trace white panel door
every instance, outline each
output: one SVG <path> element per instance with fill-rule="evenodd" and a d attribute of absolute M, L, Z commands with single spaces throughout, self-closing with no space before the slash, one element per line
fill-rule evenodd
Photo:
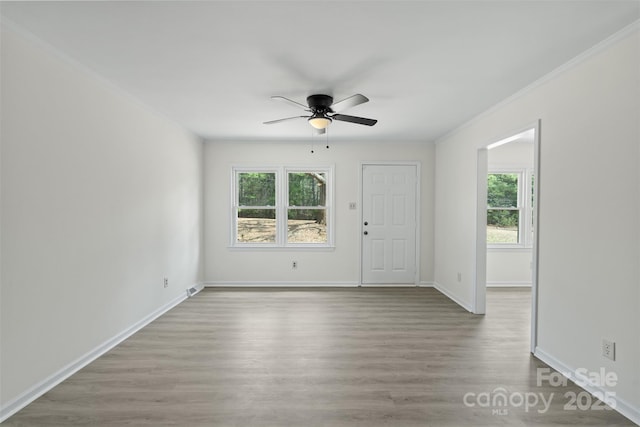
<path fill-rule="evenodd" d="M 413 165 L 363 165 L 362 174 L 362 253 L 361 260 L 363 284 L 401 284 L 416 283 L 416 209 L 417 167 Z"/>

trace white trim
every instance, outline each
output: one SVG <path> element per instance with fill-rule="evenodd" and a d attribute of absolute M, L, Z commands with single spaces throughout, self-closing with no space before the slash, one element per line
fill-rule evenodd
<path fill-rule="evenodd" d="M 433 282 L 433 287 L 441 293 L 466 310 L 473 313 L 471 305 L 466 303 L 462 301 L 462 299 L 456 296 L 441 285 L 437 282 Z"/>
<path fill-rule="evenodd" d="M 358 285 L 359 287 L 368 288 L 414 288 L 419 287 L 421 286 L 411 283 L 401 283 L 397 284 L 391 283 L 366 283 Z"/>
<path fill-rule="evenodd" d="M 235 287 L 239 288 L 246 287 L 356 287 L 361 284 L 356 281 L 204 281 L 204 287 Z"/>
<path fill-rule="evenodd" d="M 532 246 L 527 247 L 519 246 L 491 246 L 487 245 L 487 253 L 523 253 L 532 252 Z"/>
<path fill-rule="evenodd" d="M 109 351 L 147 325 L 159 317 L 185 300 L 187 296 L 185 292 L 181 292 L 178 296 L 154 311 L 142 319 L 98 346 L 30 388 L 15 398 L 11 400 L 0 409 L 0 423 L 1 423 L 74 374 L 95 360 Z"/>
<path fill-rule="evenodd" d="M 566 377 L 577 385 L 597 398 L 594 393 L 605 395 L 604 393 L 612 391 L 592 383 L 589 378 L 577 370 L 565 364 L 538 347 L 534 351 L 533 355 Z M 613 409 L 633 422 L 640 425 L 640 408 L 616 396 L 611 397 L 616 403 L 616 407 Z"/>
<path fill-rule="evenodd" d="M 534 202 L 531 212 L 533 216 L 533 234 L 531 243 L 532 251 L 531 265 L 532 269 L 531 278 L 532 282 L 531 291 L 531 318 L 530 341 L 530 351 L 534 352 L 537 346 L 538 340 L 537 332 L 538 330 L 538 293 L 539 249 L 539 231 L 540 223 L 539 219 L 540 205 L 540 201 L 539 192 L 541 180 L 540 154 L 541 146 L 541 130 L 542 124 L 540 118 L 535 122 L 534 147 L 534 164 L 532 174 L 534 175 L 535 183 L 533 187 L 533 198 Z M 531 180 L 527 178 L 529 186 Z M 529 194 L 529 189 L 526 193 Z"/>
<path fill-rule="evenodd" d="M 203 283 L 204 287 L 213 288 L 221 287 L 222 288 L 230 288 L 234 287 L 238 288 L 249 287 L 320 287 L 326 288 L 337 287 L 425 287 L 434 287 L 434 282 L 428 281 L 420 281 L 418 285 L 412 284 L 362 284 L 357 281 L 270 281 L 207 281 Z"/>
<path fill-rule="evenodd" d="M 524 96 L 555 78 L 574 68 L 607 48 L 613 44 L 623 39 L 634 32 L 640 30 L 640 20 L 637 20 L 593 46 L 555 69 L 506 98 L 454 129 L 438 137 L 434 140 L 434 144 L 439 144 L 464 129 L 470 126 L 495 112 L 500 109 Z"/>
<path fill-rule="evenodd" d="M 266 245 L 260 246 L 253 246 L 249 245 L 245 246 L 241 245 L 235 246 L 227 246 L 228 251 L 249 252 L 258 252 L 262 251 L 271 252 L 298 252 L 302 251 L 319 252 L 330 252 L 335 251 L 336 247 L 334 246 L 314 244 L 291 244 L 287 246 Z"/>
<path fill-rule="evenodd" d="M 486 148 L 489 150 L 496 148 L 511 142 L 519 140 L 523 140 L 528 141 L 533 135 L 532 129 L 524 131 L 520 133 L 506 138 L 488 145 Z"/>
<path fill-rule="evenodd" d="M 229 231 L 229 242 L 228 249 L 244 251 L 249 250 L 265 250 L 269 251 L 278 250 L 335 250 L 335 227 L 334 164 L 309 165 L 305 164 L 251 164 L 231 164 L 230 192 Z M 321 172 L 326 174 L 326 198 L 324 207 L 298 207 L 309 209 L 320 208 L 324 209 L 327 223 L 327 243 L 287 243 L 287 214 L 289 209 L 288 202 L 288 173 L 305 172 Z M 275 242 L 263 243 L 248 242 L 244 243 L 237 241 L 237 212 L 239 208 L 252 209 L 273 209 L 276 217 L 276 231 Z M 238 183 L 237 178 L 239 173 L 250 173 L 250 172 L 273 173 L 275 177 L 275 206 L 239 206 L 238 193 Z"/>
<path fill-rule="evenodd" d="M 532 282 L 530 281 L 487 281 L 486 284 L 487 287 L 530 287 L 532 286 Z"/>
<path fill-rule="evenodd" d="M 487 209 L 488 187 L 487 181 L 488 171 L 488 149 L 485 147 L 477 150 L 476 174 L 476 231 L 474 253 L 475 271 L 472 280 L 472 291 L 473 295 L 472 306 L 474 314 L 486 314 L 486 288 L 487 266 Z"/>
<path fill-rule="evenodd" d="M 486 261 L 488 248 L 486 242 L 487 183 L 484 177 L 488 171 L 487 147 L 494 141 L 503 139 L 505 137 L 487 141 L 477 150 L 477 180 L 476 185 L 477 191 L 476 210 L 476 239 L 474 251 L 475 275 L 473 286 L 474 307 L 477 314 L 479 308 L 485 309 L 486 305 Z M 534 162 L 533 173 L 536 178 L 536 185 L 534 185 L 534 205 L 533 209 L 534 229 L 533 239 L 531 243 L 532 257 L 531 314 L 531 336 L 530 351 L 533 353 L 537 345 L 538 293 L 537 289 L 539 249 L 538 239 L 539 233 L 539 210 L 540 204 L 539 199 L 540 181 L 540 145 L 541 119 L 537 121 L 512 132 L 512 134 L 521 134 L 523 130 L 534 129 Z"/>

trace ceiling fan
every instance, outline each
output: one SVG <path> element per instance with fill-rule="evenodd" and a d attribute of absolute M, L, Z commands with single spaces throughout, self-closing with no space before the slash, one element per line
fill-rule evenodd
<path fill-rule="evenodd" d="M 306 118 L 311 126 L 314 127 L 319 134 L 324 134 L 330 123 L 335 120 L 370 126 L 376 125 L 378 120 L 341 114 L 338 113 L 349 108 L 369 101 L 368 98 L 360 94 L 356 94 L 333 104 L 333 96 L 319 94 L 307 96 L 307 105 L 302 104 L 282 96 L 272 96 L 271 99 L 285 101 L 312 114 L 310 115 L 302 115 L 264 122 L 264 124 L 273 124 L 301 118 Z"/>

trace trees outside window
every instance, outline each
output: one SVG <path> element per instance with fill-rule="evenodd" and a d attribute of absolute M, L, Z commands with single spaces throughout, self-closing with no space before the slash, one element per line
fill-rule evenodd
<path fill-rule="evenodd" d="M 271 168 L 233 168 L 233 228 L 232 246 L 265 247 L 296 246 L 330 246 L 332 242 L 331 235 L 332 220 L 330 214 L 330 203 L 332 191 L 332 168 L 328 167 L 311 169 L 305 168 L 280 166 Z"/>
<path fill-rule="evenodd" d="M 287 242 L 294 243 L 327 243 L 326 192 L 327 174 L 323 172 L 289 172 L 288 177 Z"/>
<path fill-rule="evenodd" d="M 487 183 L 487 244 L 499 246 L 511 245 L 530 246 L 532 241 L 531 237 L 533 220 L 532 214 L 533 200 L 533 175 L 525 170 L 510 172 L 492 172 L 488 174 Z M 529 177 L 530 185 L 526 185 L 525 177 Z M 529 198 L 524 195 L 531 194 Z"/>
<path fill-rule="evenodd" d="M 236 219 L 236 242 L 241 243 L 276 243 L 276 172 L 238 172 L 236 176 L 237 194 Z"/>

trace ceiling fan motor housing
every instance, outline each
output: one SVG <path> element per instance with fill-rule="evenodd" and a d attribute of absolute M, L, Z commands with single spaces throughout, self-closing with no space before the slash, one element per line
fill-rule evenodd
<path fill-rule="evenodd" d="M 333 103 L 333 99 L 331 96 L 319 94 L 314 95 L 307 96 L 307 101 L 308 105 L 313 112 L 331 112 L 330 108 Z"/>

